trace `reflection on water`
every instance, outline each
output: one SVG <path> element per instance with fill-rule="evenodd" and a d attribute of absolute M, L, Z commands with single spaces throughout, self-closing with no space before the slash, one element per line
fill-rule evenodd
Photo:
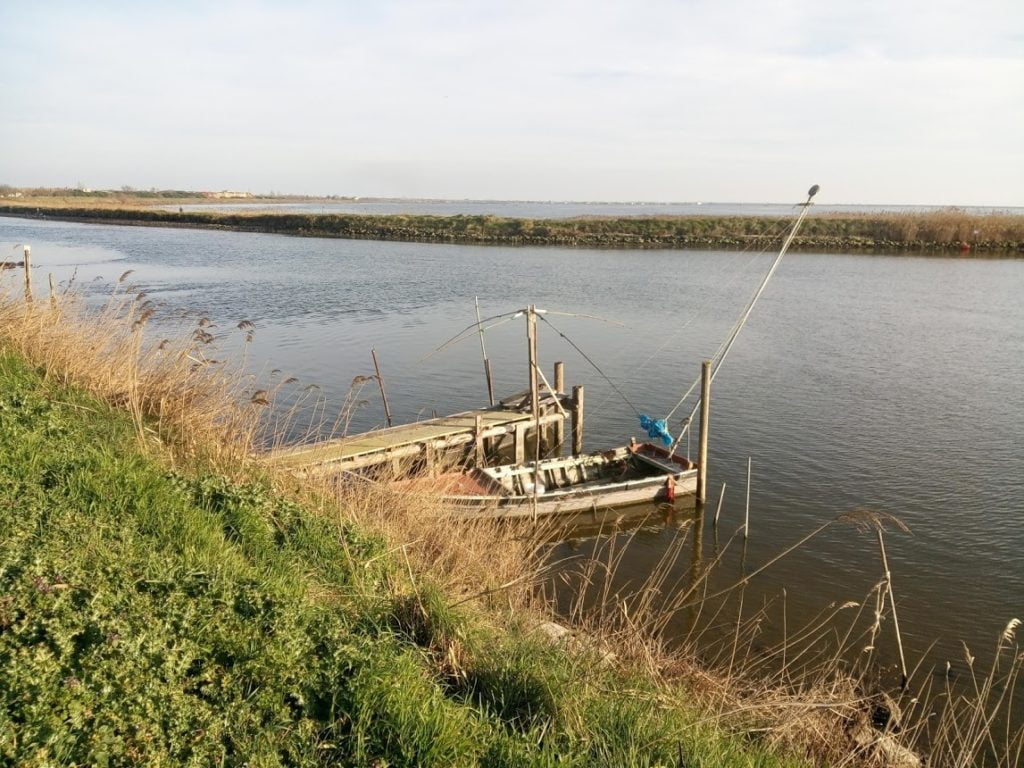
<path fill-rule="evenodd" d="M 886 542 L 909 656 L 929 653 L 929 663 L 962 659 L 961 638 L 983 654 L 1012 616 L 1024 616 L 1024 306 L 1024 261 L 792 253 L 782 264 L 713 386 L 709 498 L 727 485 L 718 535 L 722 544 L 708 589 L 722 589 L 758 568 L 827 520 L 859 506 L 896 514 L 913 534 L 891 533 Z M 554 323 L 616 383 L 613 388 L 559 335 L 540 323 L 540 355 L 546 370 L 565 359 L 567 384 L 587 384 L 586 448 L 619 445 L 640 432 L 634 411 L 667 414 L 722 341 L 771 259 L 772 254 L 483 247 L 307 239 L 239 233 L 97 226 L 1 219 L 0 248 L 29 241 L 37 268 L 100 297 L 124 270 L 168 314 L 184 308 L 209 317 L 225 346 L 240 345 L 239 320 L 250 320 L 257 326 L 249 354 L 253 369 L 266 378 L 273 368 L 298 377 L 300 387 L 316 383 L 336 409 L 343 403 L 353 377 L 374 373 L 369 349 L 377 348 L 396 422 L 476 407 L 487 399 L 476 338 L 424 359 L 429 351 L 473 321 L 476 295 L 486 315 L 530 305 L 604 317 L 621 326 L 582 318 L 557 318 Z M 786 589 L 790 622 L 813 618 L 826 604 L 865 599 L 882 576 L 875 540 L 850 526 L 834 525 L 754 579 L 745 589 L 749 604 L 772 602 Z M 595 540 L 625 545 L 618 572 L 630 583 L 641 581 L 681 535 L 678 519 L 652 509 L 648 523 L 630 531 L 600 533 L 595 519 L 576 534 L 583 549 Z M 525 332 L 517 320 L 486 335 L 499 395 L 525 389 Z M 383 423 L 380 397 L 364 389 L 350 421 L 353 431 Z M 685 526 L 705 564 L 715 560 L 715 536 L 708 516 Z M 747 457 L 752 457 L 751 536 L 746 552 L 733 534 L 742 524 Z M 672 575 L 672 584 L 685 585 L 692 549 Z M 883 637 L 880 652 L 894 660 L 895 645 Z"/>

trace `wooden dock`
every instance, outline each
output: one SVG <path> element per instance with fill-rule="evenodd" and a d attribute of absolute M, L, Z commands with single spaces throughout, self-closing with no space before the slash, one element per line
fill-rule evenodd
<path fill-rule="evenodd" d="M 472 463 L 477 466 L 485 465 L 489 457 L 503 451 L 511 453 L 510 460 L 521 462 L 527 459 L 527 440 L 534 441 L 537 432 L 528 392 L 505 399 L 491 408 L 479 409 L 306 445 L 290 447 L 274 451 L 266 458 L 273 464 L 304 472 L 354 471 L 376 466 L 392 466 L 396 471 L 420 464 L 429 470 L 440 464 Z M 583 407 L 583 387 L 574 387 L 572 395 L 547 393 L 539 398 L 541 438 L 548 444 L 545 452 L 563 440 L 565 420 L 571 418 L 573 450 L 582 449 Z"/>

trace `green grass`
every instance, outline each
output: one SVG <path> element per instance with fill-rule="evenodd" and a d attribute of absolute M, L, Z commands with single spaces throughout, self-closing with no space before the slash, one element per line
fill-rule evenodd
<path fill-rule="evenodd" d="M 653 681 L 613 671 L 585 654 L 572 655 L 521 633 L 495 630 L 474 615 L 451 608 L 442 592 L 428 584 L 412 585 L 379 541 L 274 493 L 266 479 L 236 484 L 212 474 L 174 471 L 142 453 L 129 417 L 85 396 L 44 380 L 14 355 L 0 352 L 0 765 L 188 765 L 309 766 L 609 765 L 797 766 L 743 736 L 711 731 L 689 707 L 665 706 Z"/>

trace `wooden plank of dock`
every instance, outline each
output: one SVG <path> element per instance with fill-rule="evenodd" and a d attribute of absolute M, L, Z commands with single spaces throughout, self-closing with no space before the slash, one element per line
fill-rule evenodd
<path fill-rule="evenodd" d="M 275 450 L 267 457 L 269 461 L 280 466 L 296 469 L 329 465 L 341 469 L 362 467 L 385 462 L 391 459 L 412 456 L 428 449 L 443 449 L 512 433 L 518 428 L 533 427 L 533 414 L 505 407 L 498 407 L 462 412 L 446 417 L 426 420 L 312 444 Z M 555 405 L 553 397 L 541 397 L 541 406 L 552 412 L 541 417 L 541 425 L 563 422 L 565 415 Z M 564 408 L 569 404 L 569 398 L 559 396 Z M 478 423 L 483 431 L 478 434 Z"/>

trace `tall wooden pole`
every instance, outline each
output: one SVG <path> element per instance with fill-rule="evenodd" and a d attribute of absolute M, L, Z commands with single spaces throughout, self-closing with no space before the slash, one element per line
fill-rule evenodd
<path fill-rule="evenodd" d="M 478 297 L 475 297 L 475 305 L 479 338 L 486 381 L 490 406 L 494 406 L 495 402 L 494 398 L 493 383 L 490 363 L 486 352 L 484 338 L 484 332 L 481 319 L 481 315 Z"/>
<path fill-rule="evenodd" d="M 702 363 L 701 378 L 701 391 L 698 452 L 698 471 L 696 497 L 698 504 L 706 502 L 707 482 L 708 442 L 710 405 L 711 361 L 705 359 Z"/>
<path fill-rule="evenodd" d="M 371 349 L 371 353 L 376 373 L 376 377 L 382 397 L 386 420 L 388 427 L 392 427 L 392 419 L 388 401 L 386 395 L 385 388 L 378 360 L 375 349 Z"/>
<path fill-rule="evenodd" d="M 533 515 L 535 523 L 538 515 L 537 509 L 540 480 L 539 464 L 541 451 L 541 436 L 537 349 L 537 330 L 535 306 L 530 304 L 527 314 L 530 376 L 530 389 L 535 442 L 534 449 Z"/>

